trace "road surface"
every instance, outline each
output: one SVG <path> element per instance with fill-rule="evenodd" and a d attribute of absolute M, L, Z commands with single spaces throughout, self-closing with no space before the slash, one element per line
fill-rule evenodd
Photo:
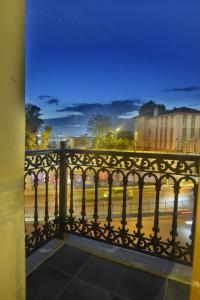
<path fill-rule="evenodd" d="M 179 195 L 179 203 L 178 208 L 179 212 L 178 219 L 178 227 L 179 239 L 183 245 L 187 242 L 191 231 L 191 223 L 193 204 L 193 192 L 191 186 L 183 186 Z M 165 240 L 170 237 L 170 233 L 172 224 L 172 217 L 174 201 L 174 196 L 172 187 L 165 186 L 161 189 L 159 205 L 160 203 L 160 235 Z M 153 221 L 154 221 L 155 199 L 155 188 L 148 186 L 143 193 L 143 228 L 146 237 L 147 236 L 152 233 Z M 127 205 L 126 209 L 127 215 L 127 227 L 131 233 L 135 228 L 137 221 L 138 204 L 139 194 L 138 188 L 128 187 L 129 193 L 129 199 L 126 201 Z M 122 188 L 115 187 L 119 190 L 117 193 L 113 192 L 112 199 L 112 211 L 113 225 L 117 229 L 120 225 L 120 219 L 122 214 L 123 192 Z M 98 195 L 98 211 L 99 219 L 103 225 L 106 221 L 108 206 L 108 189 L 104 187 L 105 188 L 99 188 Z M 28 223 L 33 222 L 34 212 L 34 190 L 27 190 L 25 193 L 25 218 Z M 85 196 L 86 200 L 86 207 L 87 219 L 92 219 L 94 210 L 94 189 L 90 188 L 86 188 L 86 192 Z M 82 205 L 82 190 L 75 187 L 73 195 L 73 204 L 74 214 L 78 219 L 81 215 Z M 44 219 L 45 207 L 45 191 L 43 186 L 38 192 L 38 210 L 39 220 Z M 55 198 L 55 190 L 50 188 L 48 195 L 49 215 L 51 220 L 54 216 Z M 70 190 L 68 186 L 67 206 L 69 211 L 70 199 Z"/>

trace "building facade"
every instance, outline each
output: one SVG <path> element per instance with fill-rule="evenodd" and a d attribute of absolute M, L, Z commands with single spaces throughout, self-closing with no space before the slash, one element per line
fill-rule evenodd
<path fill-rule="evenodd" d="M 158 115 L 155 110 L 154 116 L 136 116 L 134 119 L 134 126 L 135 148 L 138 150 L 170 151 L 175 152 L 175 151 L 196 153 L 196 152 L 200 152 L 200 111 L 198 110 L 183 107 L 181 108 L 177 108 Z"/>

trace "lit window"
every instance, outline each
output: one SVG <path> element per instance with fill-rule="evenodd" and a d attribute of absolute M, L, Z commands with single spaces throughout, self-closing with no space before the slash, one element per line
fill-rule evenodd
<path fill-rule="evenodd" d="M 191 138 L 192 140 L 195 136 L 195 128 L 191 128 Z"/>
<path fill-rule="evenodd" d="M 187 115 L 183 115 L 183 126 L 186 127 L 187 127 Z"/>
<path fill-rule="evenodd" d="M 182 131 L 182 138 L 185 139 L 187 134 L 187 128 L 183 128 Z"/>
<path fill-rule="evenodd" d="M 192 115 L 191 122 L 191 127 L 195 127 L 195 115 Z"/>

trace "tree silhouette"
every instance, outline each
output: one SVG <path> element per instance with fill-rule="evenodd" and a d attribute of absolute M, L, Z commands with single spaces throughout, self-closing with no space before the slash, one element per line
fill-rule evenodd
<path fill-rule="evenodd" d="M 26 132 L 25 139 L 26 149 L 31 149 L 29 150 L 37 149 L 37 139 L 36 135 L 39 129 L 43 123 L 43 120 L 40 118 L 42 114 L 40 112 L 40 107 L 33 105 L 29 103 L 30 104 L 26 104 L 25 109 L 26 128 Z"/>
<path fill-rule="evenodd" d="M 40 118 L 42 114 L 39 112 L 41 111 L 40 107 L 37 106 L 29 103 L 30 104 L 26 104 L 25 108 L 26 124 L 26 131 L 36 134 L 38 130 L 41 126 L 43 124 L 43 120 Z"/>
<path fill-rule="evenodd" d="M 41 142 L 39 146 L 40 149 L 46 149 L 49 143 L 50 133 L 51 135 L 52 129 L 52 128 L 48 126 L 47 126 L 45 127 L 44 127 L 41 133 Z"/>
<path fill-rule="evenodd" d="M 157 104 L 152 100 L 149 101 L 144 103 L 139 109 L 139 114 L 141 115 L 145 115 L 152 116 L 154 115 L 154 111 L 156 107 L 157 109 L 158 114 L 160 114 L 166 111 L 165 105 L 163 104 Z"/>
<path fill-rule="evenodd" d="M 110 130 L 111 126 L 111 121 L 109 116 L 108 115 L 100 114 L 94 114 L 88 121 L 87 127 L 87 131 L 93 136 L 97 137 L 101 137 L 103 136 Z"/>

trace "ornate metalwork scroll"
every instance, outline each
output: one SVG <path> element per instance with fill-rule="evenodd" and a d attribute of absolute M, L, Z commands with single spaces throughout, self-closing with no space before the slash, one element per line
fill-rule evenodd
<path fill-rule="evenodd" d="M 58 230 L 59 202 L 58 194 L 59 188 L 59 161 L 60 163 L 59 153 L 54 151 L 27 151 L 25 161 L 25 174 L 24 178 L 25 198 L 25 213 L 26 243 L 26 255 L 30 254 L 41 246 L 55 236 Z"/>
<path fill-rule="evenodd" d="M 174 174 L 179 175 L 183 175 L 198 176 L 199 170 L 199 157 L 190 155 L 166 154 L 160 154 L 145 152 L 147 153 L 141 152 L 142 153 L 134 152 L 126 152 L 108 151 L 80 150 L 72 149 L 68 149 L 66 153 L 66 158 L 67 164 L 74 165 L 86 166 L 101 167 L 128 170 L 135 170 L 147 172 Z"/>
<path fill-rule="evenodd" d="M 27 151 L 25 163 L 25 212 L 26 234 L 26 250 L 27 256 L 54 236 L 62 237 L 64 231 L 116 245 L 144 253 L 191 265 L 192 261 L 193 241 L 198 190 L 200 156 L 195 155 L 162 154 L 146 152 L 127 152 L 66 149 L 62 146 L 61 150 L 51 151 Z"/>
<path fill-rule="evenodd" d="M 166 154 L 105 151 L 66 149 L 66 164 L 68 168 L 68 183 L 69 195 L 66 222 L 66 231 L 109 243 L 144 253 L 172 260 L 189 265 L 192 263 L 193 236 L 199 172 L 199 156 Z"/>

